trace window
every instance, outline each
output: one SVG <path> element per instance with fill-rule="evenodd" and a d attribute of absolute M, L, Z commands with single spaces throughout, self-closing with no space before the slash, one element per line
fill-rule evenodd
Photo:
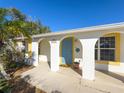
<path fill-rule="evenodd" d="M 101 37 L 100 40 L 98 40 L 95 46 L 95 59 L 97 60 L 110 61 L 115 61 L 115 36 L 111 36 L 113 37 Z"/>

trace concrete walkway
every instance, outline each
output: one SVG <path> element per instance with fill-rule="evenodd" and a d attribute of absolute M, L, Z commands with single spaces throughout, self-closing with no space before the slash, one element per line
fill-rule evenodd
<path fill-rule="evenodd" d="M 48 64 L 43 62 L 44 63 L 40 63 L 40 65 L 35 68 L 32 69 L 28 71 L 23 73 L 22 76 L 26 81 L 39 88 L 47 92 L 48 93 L 124 93 L 124 74 L 121 75 L 121 74 L 110 73 L 98 71 L 96 71 L 96 80 L 94 81 L 83 80 L 80 75 L 70 68 L 61 67 L 59 72 L 51 72 L 49 67 Z"/>

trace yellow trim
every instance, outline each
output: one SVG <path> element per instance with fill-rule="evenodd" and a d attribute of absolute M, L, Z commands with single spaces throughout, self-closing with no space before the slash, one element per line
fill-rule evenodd
<path fill-rule="evenodd" d="M 60 66 L 62 63 L 62 43 L 63 39 L 60 43 Z"/>
<path fill-rule="evenodd" d="M 117 63 L 118 62 L 120 62 L 120 33 L 116 33 L 116 37 L 115 35 L 116 39 L 116 53 L 115 54 Z"/>
<path fill-rule="evenodd" d="M 75 40 L 74 36 L 70 36 L 72 37 L 67 37 L 63 39 L 60 44 L 60 65 L 64 65 L 62 63 L 62 41 L 65 39 L 66 39 L 72 38 L 72 65 L 74 61 L 74 40 Z"/>
<path fill-rule="evenodd" d="M 30 40 L 28 43 L 28 53 L 30 57 L 32 54 L 32 42 Z"/>
<path fill-rule="evenodd" d="M 102 64 L 115 65 L 120 65 L 120 62 L 107 61 L 96 61 L 97 64 Z"/>
<path fill-rule="evenodd" d="M 96 61 L 97 64 L 105 64 L 116 65 L 120 65 L 120 33 L 110 33 L 112 34 L 108 34 L 102 37 L 106 37 L 115 36 L 115 61 Z"/>
<path fill-rule="evenodd" d="M 75 46 L 75 39 L 76 38 L 72 37 L 72 65 L 74 63 L 74 59 L 75 55 L 74 56 Z"/>
<path fill-rule="evenodd" d="M 109 33 L 111 34 L 107 34 L 102 37 L 108 37 L 115 36 L 117 36 L 115 35 L 119 33 Z"/>

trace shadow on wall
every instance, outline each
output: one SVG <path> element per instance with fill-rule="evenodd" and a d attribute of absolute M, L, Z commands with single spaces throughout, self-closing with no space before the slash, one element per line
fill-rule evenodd
<path fill-rule="evenodd" d="M 44 39 L 40 41 L 39 44 L 39 62 L 48 62 L 49 68 L 50 66 L 50 53 L 51 49 L 50 48 L 50 44 L 48 40 Z"/>
<path fill-rule="evenodd" d="M 49 66 L 50 67 L 51 67 L 50 60 L 47 55 L 39 55 L 39 62 L 47 62 Z M 49 60 L 48 61 L 48 59 L 49 59 Z"/>
<path fill-rule="evenodd" d="M 109 71 L 109 64 L 102 64 L 95 62 L 95 70 L 97 70 L 100 71 L 98 70 L 103 71 Z"/>

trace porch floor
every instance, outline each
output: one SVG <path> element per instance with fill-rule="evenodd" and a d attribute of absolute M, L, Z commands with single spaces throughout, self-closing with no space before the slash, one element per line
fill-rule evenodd
<path fill-rule="evenodd" d="M 96 77 L 95 81 L 90 81 L 82 79 L 80 74 L 79 74 L 72 69 L 73 68 L 60 67 L 60 70 L 57 72 L 51 72 L 48 64 L 44 62 L 43 62 L 39 64 L 40 65 L 28 71 L 23 73 L 21 77 L 23 78 L 29 83 L 47 92 L 48 93 L 123 93 L 124 91 L 124 74 L 111 73 L 111 72 L 96 71 Z"/>

